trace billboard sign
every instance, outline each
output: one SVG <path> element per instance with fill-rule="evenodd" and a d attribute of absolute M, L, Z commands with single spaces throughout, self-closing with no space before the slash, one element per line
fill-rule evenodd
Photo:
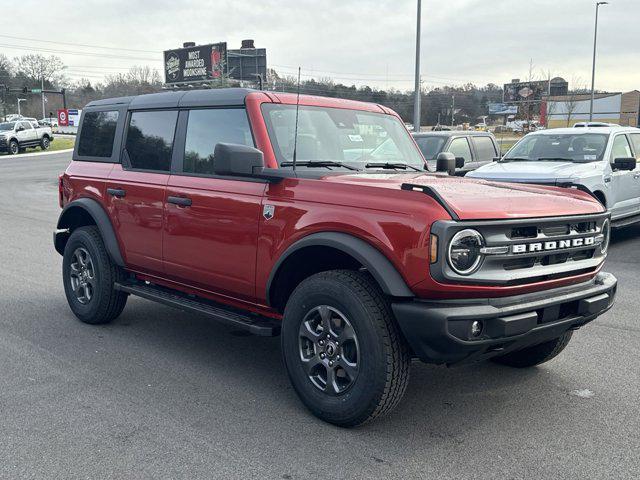
<path fill-rule="evenodd" d="M 503 92 L 503 101 L 507 103 L 524 102 L 541 101 L 542 97 L 548 93 L 549 87 L 549 82 L 545 80 L 546 81 L 539 81 L 521 82 L 505 84 Z"/>
<path fill-rule="evenodd" d="M 61 126 L 68 126 L 69 124 L 68 115 L 68 111 L 65 109 L 59 109 L 57 112 L 58 121 L 58 125 Z"/>
<path fill-rule="evenodd" d="M 229 77 L 237 80 L 252 81 L 256 81 L 256 76 L 260 75 L 264 81 L 267 77 L 266 48 L 243 48 L 241 49 L 232 49 L 228 50 L 228 71 Z"/>
<path fill-rule="evenodd" d="M 207 81 L 221 78 L 226 71 L 227 55 L 226 42 L 211 44 L 164 51 L 165 84 L 175 84 L 188 82 Z"/>
<path fill-rule="evenodd" d="M 518 113 L 518 109 L 517 105 L 508 105 L 504 103 L 490 103 L 488 106 L 489 115 L 515 115 Z"/>

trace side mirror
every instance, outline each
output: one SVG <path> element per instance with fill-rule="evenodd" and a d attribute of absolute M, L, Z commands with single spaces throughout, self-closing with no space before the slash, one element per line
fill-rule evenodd
<path fill-rule="evenodd" d="M 465 159 L 462 157 L 456 157 L 455 160 L 456 160 L 455 164 L 455 168 L 463 168 L 465 163 Z"/>
<path fill-rule="evenodd" d="M 493 157 L 493 161 L 496 162 L 500 161 L 502 157 Z"/>
<path fill-rule="evenodd" d="M 612 170 L 626 170 L 630 171 L 635 169 L 637 165 L 637 161 L 636 158 L 615 158 L 612 164 Z"/>
<path fill-rule="evenodd" d="M 15 130 L 16 132 L 20 132 L 25 130 L 25 128 L 21 126 L 17 126 Z"/>
<path fill-rule="evenodd" d="M 259 175 L 264 171 L 264 159 L 263 154 L 260 150 L 244 145 L 224 143 L 218 143 L 215 147 L 213 165 L 214 173 L 223 176 L 234 176 L 249 177 Z"/>
<path fill-rule="evenodd" d="M 442 152 L 438 154 L 436 161 L 436 171 L 441 172 L 446 172 L 450 175 L 455 175 L 455 171 L 457 162 L 456 158 L 453 153 L 447 152 Z"/>

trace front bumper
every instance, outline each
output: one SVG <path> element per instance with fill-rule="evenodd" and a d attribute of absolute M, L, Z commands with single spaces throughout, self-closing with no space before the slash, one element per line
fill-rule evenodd
<path fill-rule="evenodd" d="M 479 361 L 554 339 L 569 330 L 579 328 L 611 308 L 616 294 L 617 280 L 612 274 L 601 272 L 590 282 L 512 297 L 481 299 L 432 301 L 417 300 L 393 303 L 392 309 L 403 333 L 415 355 L 424 362 L 449 365 Z M 471 333 L 471 324 L 475 321 L 481 322 L 483 332 L 475 338 Z"/>

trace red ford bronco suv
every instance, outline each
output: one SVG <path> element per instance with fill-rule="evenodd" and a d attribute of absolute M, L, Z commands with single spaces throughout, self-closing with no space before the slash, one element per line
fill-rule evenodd
<path fill-rule="evenodd" d="M 317 416 L 336 425 L 355 426 L 390 410 L 399 402 L 407 386 L 410 361 L 414 356 L 427 363 L 452 365 L 488 359 L 514 367 L 529 367 L 547 361 L 563 350 L 576 330 L 612 307 L 617 279 L 601 271 L 609 242 L 609 216 L 597 200 L 582 191 L 552 187 L 470 180 L 445 174 L 455 170 L 455 157 L 440 156 L 437 172 L 428 172 L 423 157 L 398 115 L 384 106 L 345 100 L 239 89 L 173 91 L 91 102 L 84 110 L 73 160 L 59 181 L 61 212 L 54 238 L 56 250 L 63 255 L 63 282 L 70 308 L 83 323 L 104 324 L 120 315 L 130 294 L 202 314 L 258 335 L 281 335 L 283 358 L 292 383 L 303 403 Z"/>

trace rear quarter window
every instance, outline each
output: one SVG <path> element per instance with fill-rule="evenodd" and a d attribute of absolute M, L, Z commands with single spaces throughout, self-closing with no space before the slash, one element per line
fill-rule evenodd
<path fill-rule="evenodd" d="M 85 113 L 81 129 L 78 148 L 78 155 L 84 157 L 108 158 L 112 156 L 114 142 L 119 115 L 119 111 L 104 111 L 100 112 L 89 112 Z"/>

